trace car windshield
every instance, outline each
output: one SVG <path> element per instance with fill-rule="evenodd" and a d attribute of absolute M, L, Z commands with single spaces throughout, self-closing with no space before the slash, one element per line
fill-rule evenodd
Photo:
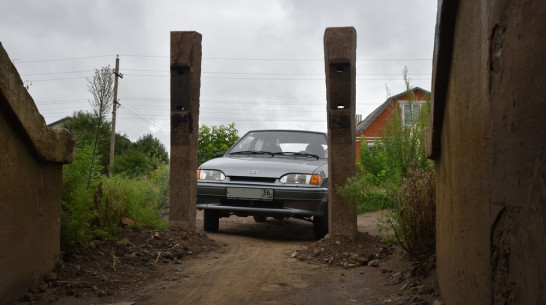
<path fill-rule="evenodd" d="M 251 131 L 238 141 L 227 153 L 231 155 L 266 155 L 275 156 L 279 155 L 290 156 L 314 157 L 318 159 L 327 158 L 327 140 L 325 134 L 319 133 L 296 131 Z"/>

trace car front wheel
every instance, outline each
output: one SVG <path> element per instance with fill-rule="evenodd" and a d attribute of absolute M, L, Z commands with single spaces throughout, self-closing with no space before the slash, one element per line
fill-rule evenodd
<path fill-rule="evenodd" d="M 218 232 L 219 226 L 219 216 L 217 212 L 215 211 L 209 210 L 205 210 L 204 213 L 204 229 L 205 231 L 214 232 Z"/>
<path fill-rule="evenodd" d="M 323 216 L 314 216 L 313 219 L 313 226 L 314 236 L 316 240 L 322 239 L 325 235 L 329 233 L 328 222 L 328 214 L 327 214 Z"/>
<path fill-rule="evenodd" d="M 267 218 L 268 217 L 260 215 L 257 215 L 253 216 L 253 217 L 255 221 L 256 222 L 260 223 L 261 222 L 266 222 Z"/>

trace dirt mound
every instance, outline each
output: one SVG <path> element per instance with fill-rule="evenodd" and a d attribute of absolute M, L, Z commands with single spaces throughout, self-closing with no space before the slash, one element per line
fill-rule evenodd
<path fill-rule="evenodd" d="M 55 269 L 40 283 L 21 298 L 19 302 L 35 304 L 47 304 L 57 301 L 60 296 L 67 296 L 83 297 L 93 295 L 101 297 L 122 291 L 134 290 L 140 288 L 150 280 L 161 276 L 160 266 L 167 264 L 179 264 L 197 254 L 210 251 L 220 247 L 204 234 L 177 230 L 145 230 L 138 232 L 126 229 L 119 236 L 119 241 L 94 241 L 95 249 L 69 250 L 62 252 L 62 256 Z"/>
<path fill-rule="evenodd" d="M 377 236 L 373 236 L 367 233 L 359 232 L 355 240 L 350 240 L 348 237 L 327 235 L 324 239 L 318 241 L 307 247 L 297 249 L 292 253 L 292 257 L 296 257 L 300 260 L 315 263 L 324 263 L 333 266 L 340 266 L 345 268 L 349 268 L 359 266 L 364 266 L 370 264 L 374 265 L 379 264 L 379 260 L 386 258 L 392 253 L 394 246 L 381 242 L 381 237 Z"/>

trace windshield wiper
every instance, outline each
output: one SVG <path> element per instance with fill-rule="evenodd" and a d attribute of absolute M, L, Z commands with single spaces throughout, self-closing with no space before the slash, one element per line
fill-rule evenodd
<path fill-rule="evenodd" d="M 304 152 L 280 152 L 276 153 L 273 153 L 273 155 L 289 155 L 298 156 L 313 157 L 317 159 L 321 159 L 320 158 L 318 155 L 310 153 Z"/>
<path fill-rule="evenodd" d="M 272 155 L 272 153 L 271 152 L 261 151 L 238 151 L 236 152 L 231 152 L 228 154 L 247 154 L 251 155 L 251 154 L 268 155 Z"/>

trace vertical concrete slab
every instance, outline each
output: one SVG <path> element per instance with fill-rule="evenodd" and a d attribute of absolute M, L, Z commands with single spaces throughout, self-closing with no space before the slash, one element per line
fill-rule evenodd
<path fill-rule="evenodd" d="M 436 248 L 438 281 L 445 304 L 544 304 L 546 297 L 546 206 L 546 75 L 546 18 L 546 3 L 521 0 L 460 0 L 439 2 L 438 20 L 435 44 L 432 97 L 433 114 L 428 147 L 429 156 L 435 160 L 437 181 L 436 192 Z"/>
<path fill-rule="evenodd" d="M 170 198 L 169 227 L 191 230 L 195 230 L 196 204 L 196 194 L 197 184 L 196 180 L 198 139 L 198 128 L 201 66 L 202 50 L 201 44 L 202 35 L 196 32 L 171 32 L 170 68 L 171 78 L 171 137 L 170 170 Z"/>
<path fill-rule="evenodd" d="M 43 279 L 46 274 L 53 269 L 60 253 L 60 221 L 62 186 L 62 164 L 73 162 L 75 154 L 75 138 L 72 134 L 48 128 L 25 87 L 15 67 L 0 43 L 0 204 L 0 304 L 7 304 Z"/>
<path fill-rule="evenodd" d="M 356 140 L 355 133 L 355 109 L 356 105 L 355 98 L 356 88 L 355 83 L 356 69 L 355 65 L 356 59 L 356 31 L 354 27 L 341 27 L 337 28 L 327 28 L 324 35 L 324 48 L 327 96 L 328 136 L 328 159 L 329 181 L 329 234 L 345 236 L 354 239 L 357 233 L 356 214 L 356 207 L 343 201 L 336 191 L 336 186 L 343 186 L 348 178 L 355 175 Z"/>

